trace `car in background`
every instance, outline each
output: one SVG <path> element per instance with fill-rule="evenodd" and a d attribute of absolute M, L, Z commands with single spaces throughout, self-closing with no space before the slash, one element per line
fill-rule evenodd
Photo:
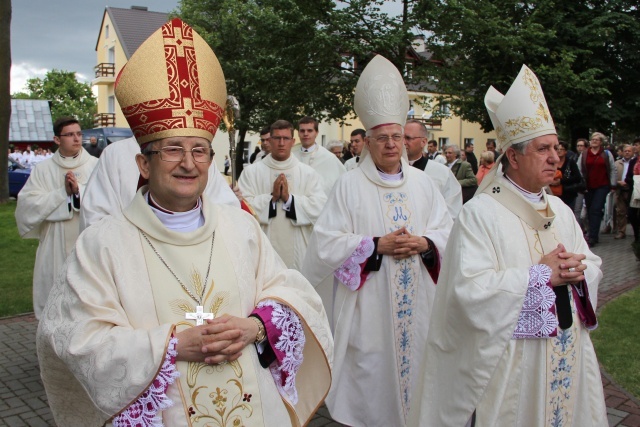
<path fill-rule="evenodd" d="M 82 131 L 83 135 L 82 139 L 83 147 L 87 147 L 90 143 L 90 137 L 96 137 L 98 146 L 102 149 L 106 148 L 106 146 L 114 142 L 134 136 L 130 128 L 106 127 L 102 128 L 84 129 Z"/>
<path fill-rule="evenodd" d="M 9 192 L 10 197 L 16 197 L 30 176 L 31 170 L 10 158 L 9 157 L 8 170 Z"/>

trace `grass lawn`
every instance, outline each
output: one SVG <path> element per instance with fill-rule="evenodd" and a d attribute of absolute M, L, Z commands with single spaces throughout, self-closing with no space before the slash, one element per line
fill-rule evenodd
<path fill-rule="evenodd" d="M 640 398 L 640 350 L 640 332 L 637 327 L 638 313 L 640 313 L 640 288 L 636 288 L 606 305 L 601 312 L 599 318 L 599 326 L 591 335 L 599 361 L 618 384 L 636 397 Z"/>
<path fill-rule="evenodd" d="M 34 239 L 23 240 L 18 233 L 14 215 L 17 201 L 12 201 L 6 204 L 0 204 L 0 317 L 24 313 L 33 311 L 32 300 L 32 290 L 33 270 L 38 240 Z"/>

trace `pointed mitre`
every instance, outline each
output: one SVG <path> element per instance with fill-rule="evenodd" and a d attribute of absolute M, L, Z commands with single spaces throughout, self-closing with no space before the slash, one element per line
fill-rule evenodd
<path fill-rule="evenodd" d="M 505 95 L 503 95 L 492 86 L 485 95 L 485 104 L 497 136 L 498 147 L 502 152 L 511 145 L 549 134 L 557 134 L 550 112 L 537 76 L 524 64 L 517 77 Z"/>
<path fill-rule="evenodd" d="M 358 81 L 354 97 L 354 109 L 365 129 L 369 130 L 384 124 L 398 124 L 404 126 L 409 108 L 409 97 L 402 76 L 396 67 L 384 57 L 377 55 L 364 69 Z"/>
<path fill-rule="evenodd" d="M 167 23 L 149 37 L 137 50 L 120 72 L 116 81 L 115 95 L 138 143 L 142 144 L 164 138 L 178 136 L 196 136 L 212 140 L 223 116 L 226 102 L 226 86 L 222 69 L 214 53 L 205 41 L 187 24 L 177 18 Z"/>

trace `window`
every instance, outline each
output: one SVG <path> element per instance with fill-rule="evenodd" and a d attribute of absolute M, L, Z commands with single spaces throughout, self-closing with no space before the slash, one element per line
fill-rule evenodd
<path fill-rule="evenodd" d="M 105 31 L 104 29 L 105 39 L 107 39 L 109 38 L 109 25 L 105 25 Z"/>
<path fill-rule="evenodd" d="M 450 114 L 450 104 L 447 102 L 442 102 L 439 107 L 440 111 L 440 114 L 443 116 L 449 116 Z"/>
<path fill-rule="evenodd" d="M 449 138 L 447 137 L 441 137 L 439 138 L 438 139 L 438 143 L 439 149 L 441 149 L 446 146 L 449 145 Z"/>
<path fill-rule="evenodd" d="M 114 47 L 110 47 L 108 51 L 108 63 L 113 64 L 115 64 L 115 51 Z"/>
<path fill-rule="evenodd" d="M 414 78 L 413 77 L 413 72 L 412 74 L 413 68 L 413 63 L 411 62 L 405 62 L 405 67 L 404 74 L 405 78 L 410 79 Z"/>
<path fill-rule="evenodd" d="M 321 138 L 321 146 L 325 147 L 326 145 L 326 135 L 322 135 Z"/>
<path fill-rule="evenodd" d="M 111 114 L 115 113 L 115 97 L 112 95 L 108 97 L 108 113 L 112 113 Z"/>
<path fill-rule="evenodd" d="M 466 145 L 469 144 L 474 144 L 474 138 L 464 138 L 464 147 L 468 146 Z"/>

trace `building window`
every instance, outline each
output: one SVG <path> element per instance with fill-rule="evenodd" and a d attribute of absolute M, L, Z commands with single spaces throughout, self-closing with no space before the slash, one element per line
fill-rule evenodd
<path fill-rule="evenodd" d="M 439 149 L 442 149 L 448 145 L 449 145 L 449 138 L 447 137 L 441 137 L 439 138 L 438 139 L 438 143 Z"/>
<path fill-rule="evenodd" d="M 450 104 L 447 102 L 442 102 L 439 107 L 441 116 L 446 117 L 450 115 Z"/>
<path fill-rule="evenodd" d="M 413 68 L 413 63 L 411 62 L 405 62 L 405 68 L 404 72 L 405 78 L 410 79 L 414 78 L 413 77 L 413 72 L 412 74 Z"/>
<path fill-rule="evenodd" d="M 469 144 L 474 144 L 474 138 L 464 138 L 464 147 L 468 146 L 466 145 Z"/>
<path fill-rule="evenodd" d="M 112 113 L 111 114 L 115 113 L 115 97 L 112 95 L 108 97 L 108 113 Z"/>
<path fill-rule="evenodd" d="M 105 29 L 104 33 L 105 35 L 105 39 L 108 39 L 109 37 L 109 25 L 105 25 Z"/>
<path fill-rule="evenodd" d="M 115 64 L 115 51 L 114 47 L 112 47 L 108 49 L 108 63 L 113 64 Z"/>

